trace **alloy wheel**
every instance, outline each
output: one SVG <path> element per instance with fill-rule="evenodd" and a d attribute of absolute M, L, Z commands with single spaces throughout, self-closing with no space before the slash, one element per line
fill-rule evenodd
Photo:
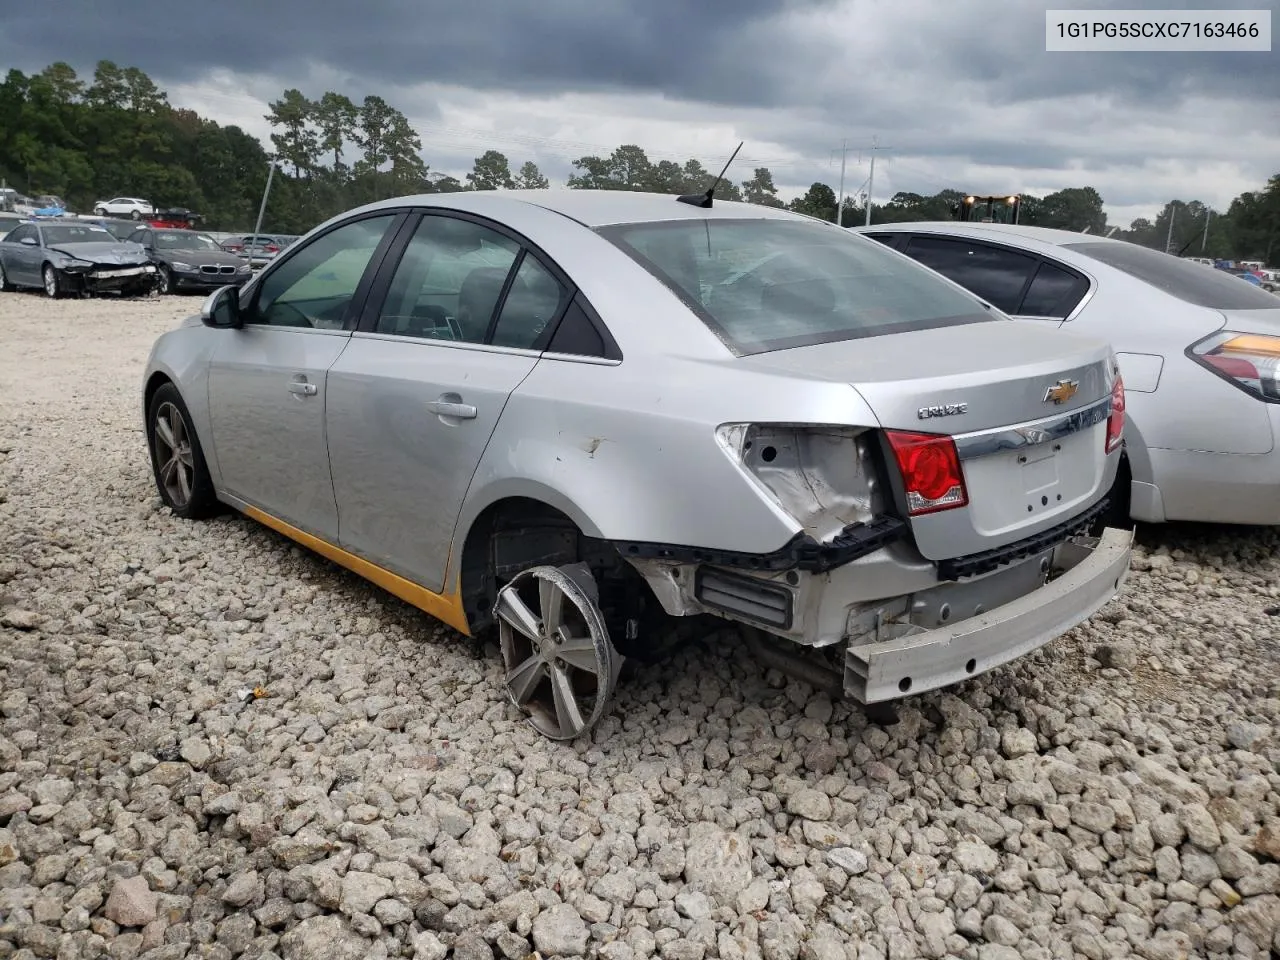
<path fill-rule="evenodd" d="M 50 265 L 46 265 L 43 272 L 44 289 L 47 296 L 51 298 L 56 298 L 59 293 L 59 284 L 57 274 L 55 268 Z"/>
<path fill-rule="evenodd" d="M 513 704 L 527 715 L 531 725 L 546 737 L 556 740 L 573 740 L 590 730 L 604 715 L 610 704 L 623 658 L 614 649 L 597 602 L 598 596 L 594 579 L 585 564 L 560 567 L 540 566 L 522 572 L 499 591 L 494 610 L 498 622 L 507 693 Z"/>
<path fill-rule="evenodd" d="M 157 408 L 153 428 L 153 441 L 158 472 L 161 482 L 172 505 L 181 509 L 190 501 L 194 480 L 194 461 L 190 434 L 183 416 L 175 404 L 166 401 Z"/>

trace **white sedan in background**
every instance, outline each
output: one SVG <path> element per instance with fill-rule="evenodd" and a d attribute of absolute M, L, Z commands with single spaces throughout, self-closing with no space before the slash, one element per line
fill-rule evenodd
<path fill-rule="evenodd" d="M 144 218 L 154 216 L 154 206 L 148 201 L 142 199 L 126 197 L 119 197 L 104 201 L 97 201 L 93 208 L 95 214 L 102 216 L 128 217 L 135 220 L 140 220 Z"/>
<path fill-rule="evenodd" d="M 949 222 L 881 224 L 857 229 L 955 281 L 1016 320 L 1057 326 L 1075 333 L 1109 339 L 1118 357 L 1126 390 L 1125 454 L 1112 503 L 1140 522 L 1188 521 L 1280 525 L 1280 299 L 1228 273 L 1123 241 L 1029 226 Z"/>

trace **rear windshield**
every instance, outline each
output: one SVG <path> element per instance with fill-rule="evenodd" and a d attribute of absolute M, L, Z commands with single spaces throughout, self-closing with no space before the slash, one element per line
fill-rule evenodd
<path fill-rule="evenodd" d="M 1111 266 L 1188 303 L 1218 310 L 1280 309 L 1280 299 L 1233 274 L 1127 242 L 1085 242 L 1068 244 L 1064 246 Z"/>
<path fill-rule="evenodd" d="M 600 228 L 598 232 L 626 252 L 676 293 L 738 356 L 815 344 L 991 320 L 998 316 L 987 311 L 977 299 L 936 277 L 932 272 L 862 236 L 819 223 L 766 219 L 703 219 L 616 225 Z"/>

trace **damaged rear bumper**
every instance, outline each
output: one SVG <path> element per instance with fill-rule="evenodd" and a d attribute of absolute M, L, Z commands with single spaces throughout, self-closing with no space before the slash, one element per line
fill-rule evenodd
<path fill-rule="evenodd" d="M 882 623 L 876 641 L 850 640 L 845 653 L 844 684 L 845 694 L 862 703 L 881 702 L 954 684 L 1012 661 L 1048 643 L 1090 617 L 1118 593 L 1128 575 L 1133 532 L 1107 527 L 1100 538 L 1075 537 L 1055 547 L 1052 568 L 1063 571 L 1047 584 L 989 610 L 948 625 L 925 629 L 912 624 Z"/>

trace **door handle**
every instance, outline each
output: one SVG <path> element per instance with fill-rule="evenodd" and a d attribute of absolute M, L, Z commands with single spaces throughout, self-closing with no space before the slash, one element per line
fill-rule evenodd
<path fill-rule="evenodd" d="M 316 394 L 318 390 L 317 385 L 305 382 L 297 381 L 291 381 L 288 386 L 288 389 L 291 394 L 302 396 L 312 396 Z"/>
<path fill-rule="evenodd" d="M 458 419 L 475 419 L 479 413 L 475 406 L 456 401 L 440 399 L 426 404 L 428 410 L 442 417 L 450 417 Z"/>

